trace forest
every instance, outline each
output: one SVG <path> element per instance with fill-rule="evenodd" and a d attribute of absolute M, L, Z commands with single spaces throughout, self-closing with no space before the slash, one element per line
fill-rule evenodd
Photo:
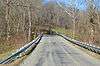
<path fill-rule="evenodd" d="M 100 0 L 86 0 L 78 2 L 76 2 L 80 0 L 69 0 L 70 2 L 71 3 L 66 5 L 59 0 L 52 0 L 47 3 L 44 3 L 43 0 L 0 0 L 0 55 L 4 54 L 5 53 L 10 52 L 23 46 L 27 43 L 34 39 L 39 34 L 42 32 L 41 29 L 45 29 L 46 30 L 50 29 L 56 32 L 60 33 L 65 34 L 65 35 L 80 41 L 89 43 L 94 44 L 97 46 L 100 46 L 100 4 Z M 85 4 L 83 9 L 78 8 L 78 6 L 81 6 L 84 2 Z"/>

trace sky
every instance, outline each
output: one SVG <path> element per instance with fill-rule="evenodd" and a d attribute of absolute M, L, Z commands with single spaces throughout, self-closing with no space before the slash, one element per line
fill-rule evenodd
<path fill-rule="evenodd" d="M 78 0 L 74 3 L 76 4 L 78 9 L 82 10 L 86 10 L 87 7 L 85 6 L 87 6 L 85 0 Z M 59 2 L 65 4 L 66 6 L 71 3 L 70 1 L 72 0 L 57 0 L 59 1 Z M 96 6 L 100 8 L 100 0 L 95 0 L 95 2 Z M 44 4 L 51 2 L 55 2 L 56 0 L 44 0 Z M 73 0 L 74 1 L 76 0 Z"/>

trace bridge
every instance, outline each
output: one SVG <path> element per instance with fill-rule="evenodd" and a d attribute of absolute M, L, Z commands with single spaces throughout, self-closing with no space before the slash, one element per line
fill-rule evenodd
<path fill-rule="evenodd" d="M 36 39 L 31 42 L 27 44 L 23 47 L 19 49 L 9 57 L 3 61 L 1 62 L 0 63 L 1 64 L 8 64 L 12 63 L 16 60 L 17 60 L 22 57 L 26 55 L 28 56 L 22 61 L 21 62 L 21 63 L 17 65 L 20 66 L 100 66 L 100 60 L 93 57 L 89 55 L 84 51 L 80 48 L 82 48 L 87 49 L 87 51 L 89 50 L 98 54 L 100 54 L 100 48 L 90 44 L 86 44 L 86 43 L 75 40 L 63 35 L 59 34 L 54 35 L 50 35 L 42 34 L 43 35 L 39 35 Z M 79 48 L 77 47 L 81 47 Z"/>
<path fill-rule="evenodd" d="M 43 2 L 47 0 L 0 0 L 0 43 L 1 41 L 0 46 L 0 51 L 5 51 L 0 53 L 2 53 L 2 54 L 7 52 L 8 49 L 10 49 L 9 51 L 13 49 L 14 51 L 6 58 L 2 60 L 1 58 L 0 61 L 0 66 L 100 66 L 100 46 L 95 46 L 95 45 L 100 43 L 100 40 L 98 40 L 100 37 L 100 13 L 99 0 L 84 0 L 86 1 L 80 0 L 48 0 L 47 4 L 46 2 Z M 15 50 L 16 46 L 19 44 L 23 44 L 23 42 L 29 42 L 20 48 Z M 82 42 L 74 39 L 77 37 L 79 40 L 79 38 L 83 41 L 87 41 L 90 43 Z M 96 54 L 94 55 L 99 56 L 99 59 L 96 57 L 90 54 Z M 74 37 L 72 38 L 65 35 L 67 35 Z M 30 40 L 34 38 L 36 38 L 34 40 L 30 41 Z M 89 44 L 91 43 L 96 43 L 94 44 Z M 4 46 L 7 45 L 7 48 Z M 19 41 L 19 43 L 16 42 Z M 14 39 L 16 40 L 11 40 Z M 8 46 L 11 45 L 10 47 Z M 59 29 L 60 27 L 60 31 Z M 20 40 L 19 38 L 20 36 Z"/>

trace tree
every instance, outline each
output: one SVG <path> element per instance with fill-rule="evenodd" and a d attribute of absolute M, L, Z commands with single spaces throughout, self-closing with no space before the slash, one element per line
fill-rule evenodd
<path fill-rule="evenodd" d="M 72 18 L 73 26 L 73 39 L 75 36 L 76 26 L 75 25 L 77 21 L 77 17 L 78 17 L 77 13 L 79 10 L 78 11 L 77 6 L 79 6 L 79 4 L 77 5 L 75 4 L 77 0 L 71 0 L 71 2 L 69 6 L 64 8 L 64 6 L 62 6 L 60 2 L 57 0 L 57 4 L 63 9 L 64 9 L 65 12 Z"/>
<path fill-rule="evenodd" d="M 90 24 L 90 33 L 89 31 L 90 35 L 90 38 L 89 43 L 94 43 L 95 42 L 95 38 L 96 26 L 100 25 L 99 24 L 99 22 L 96 22 L 97 15 L 96 11 L 96 7 L 95 2 L 94 0 L 86 0 L 86 1 L 88 5 L 88 16 Z"/>

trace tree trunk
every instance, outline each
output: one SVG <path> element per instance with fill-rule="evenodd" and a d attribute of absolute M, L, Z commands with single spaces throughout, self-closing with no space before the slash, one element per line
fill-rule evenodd
<path fill-rule="evenodd" d="M 73 20 L 73 36 L 71 37 L 75 38 L 75 33 L 76 27 L 75 22 L 75 18 L 73 18 L 72 22 Z"/>
<path fill-rule="evenodd" d="M 31 39 L 31 14 L 30 7 L 28 7 L 28 12 L 29 24 L 29 29 L 28 40 L 29 42 Z"/>
<path fill-rule="evenodd" d="M 6 13 L 5 17 L 7 24 L 7 40 L 9 40 L 10 34 L 9 36 L 10 32 L 9 34 L 10 30 L 9 21 L 9 0 L 6 0 Z"/>

